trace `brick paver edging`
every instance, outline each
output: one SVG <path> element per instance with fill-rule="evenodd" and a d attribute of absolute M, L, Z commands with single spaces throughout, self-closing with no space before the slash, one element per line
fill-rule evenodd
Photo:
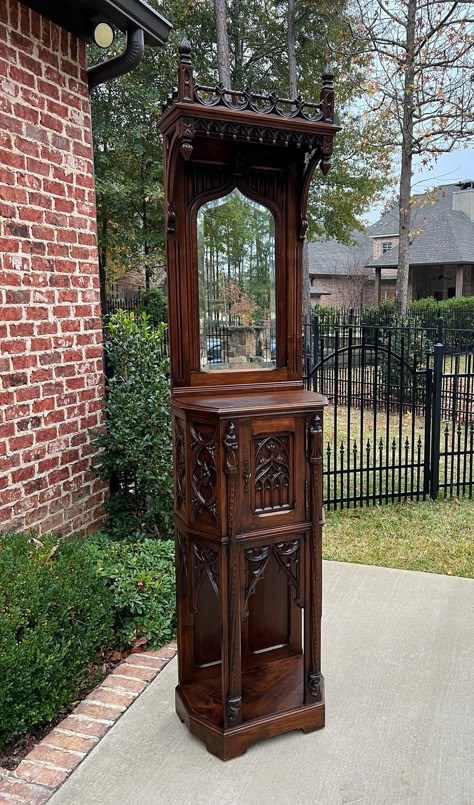
<path fill-rule="evenodd" d="M 130 705 L 175 655 L 177 650 L 177 644 L 173 641 L 160 650 L 131 654 L 119 665 L 76 707 L 74 711 L 37 744 L 13 772 L 9 772 L 0 780 L 0 805 L 44 805 L 62 783 L 113 726 Z"/>

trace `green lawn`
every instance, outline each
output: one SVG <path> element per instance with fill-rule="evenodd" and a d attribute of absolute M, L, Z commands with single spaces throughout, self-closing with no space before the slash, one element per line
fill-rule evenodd
<path fill-rule="evenodd" d="M 372 508 L 328 512 L 326 516 L 327 522 L 323 532 L 323 554 L 325 559 L 468 577 L 474 577 L 474 500 L 403 503 Z"/>

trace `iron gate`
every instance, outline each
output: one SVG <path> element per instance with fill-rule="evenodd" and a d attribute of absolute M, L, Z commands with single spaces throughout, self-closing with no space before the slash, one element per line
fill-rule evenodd
<path fill-rule="evenodd" d="M 420 340 L 419 334 L 391 327 L 335 328 L 330 339 L 312 338 L 309 350 L 306 338 L 307 387 L 324 394 L 329 400 L 325 421 L 324 478 L 324 503 L 329 508 L 353 507 L 412 499 L 437 498 L 439 494 L 472 497 L 474 466 L 474 361 L 472 353 L 457 357 L 448 365 L 445 356 L 442 320 L 438 324 L 434 348 Z M 312 352 L 313 366 L 308 372 L 308 356 Z"/>

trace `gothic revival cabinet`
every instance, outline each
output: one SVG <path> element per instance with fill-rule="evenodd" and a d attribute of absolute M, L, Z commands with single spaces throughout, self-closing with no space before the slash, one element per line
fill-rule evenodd
<path fill-rule="evenodd" d="M 177 714 L 213 753 L 224 759 L 236 756 L 257 740 L 294 729 L 311 730 L 324 726 L 324 691 L 320 663 L 322 488 L 322 420 L 325 398 L 303 389 L 301 374 L 301 307 L 302 255 L 309 184 L 317 164 L 327 173 L 334 135 L 332 75 L 326 70 L 319 104 L 306 104 L 300 98 L 289 101 L 223 88 L 198 86 L 193 77 L 189 42 L 181 44 L 178 91 L 168 100 L 160 124 L 164 139 L 167 211 L 176 539 L 179 682 L 176 692 Z"/>

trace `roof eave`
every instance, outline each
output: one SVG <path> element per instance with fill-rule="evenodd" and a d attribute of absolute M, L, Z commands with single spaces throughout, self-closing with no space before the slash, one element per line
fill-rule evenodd
<path fill-rule="evenodd" d="M 91 41 L 94 24 L 98 18 L 108 22 L 123 32 L 131 28 L 138 28 L 144 31 L 145 43 L 152 46 L 163 46 L 166 42 L 172 26 L 167 19 L 146 3 L 139 0 L 77 0 L 65 3 L 64 0 L 22 0 L 23 3 L 39 13 L 85 41 Z"/>

